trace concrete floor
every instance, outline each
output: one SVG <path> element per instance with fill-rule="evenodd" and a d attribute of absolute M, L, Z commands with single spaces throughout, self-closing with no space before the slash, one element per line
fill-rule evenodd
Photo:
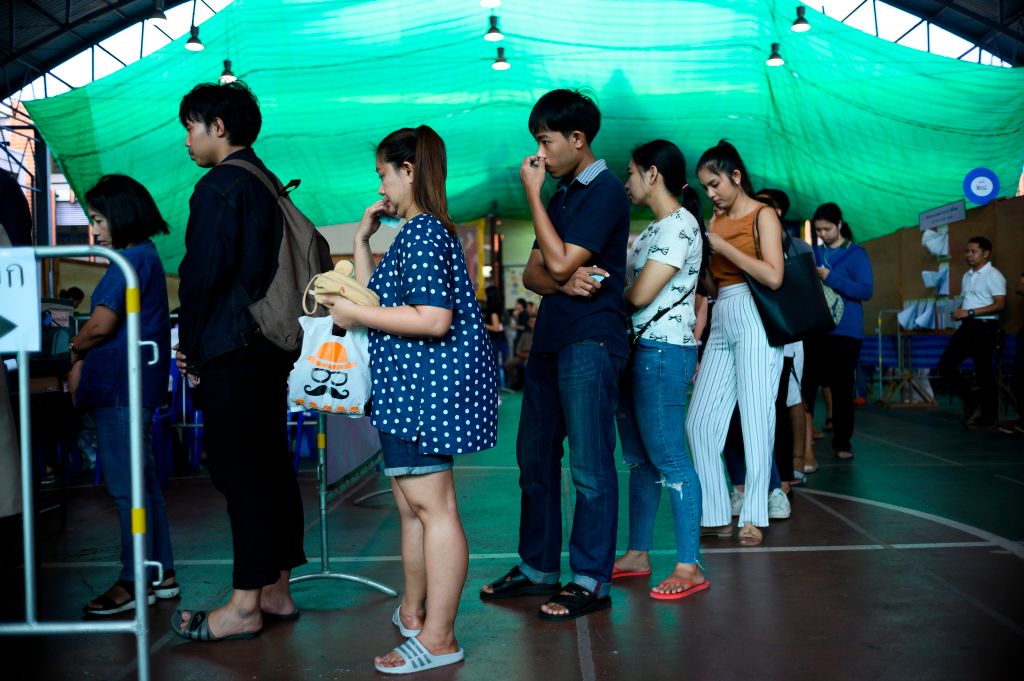
<path fill-rule="evenodd" d="M 470 569 L 456 630 L 467 659 L 460 665 L 418 674 L 417 679 L 502 680 L 691 679 L 879 680 L 1015 678 L 1024 628 L 1024 439 L 962 429 L 952 408 L 905 410 L 872 406 L 859 409 L 853 463 L 835 461 L 824 443 L 817 446 L 822 467 L 794 497 L 792 519 L 771 524 L 761 548 L 742 548 L 728 539 L 704 539 L 703 560 L 712 589 L 679 602 L 655 602 L 646 595 L 652 580 L 641 578 L 615 583 L 612 609 L 568 623 L 544 623 L 534 615 L 543 598 L 524 598 L 498 605 L 479 601 L 477 589 L 515 564 L 519 497 L 514 447 L 520 397 L 508 394 L 501 410 L 500 445 L 490 452 L 464 457 L 457 466 L 456 484 L 471 551 Z M 303 615 L 297 622 L 268 624 L 259 639 L 209 644 L 186 642 L 170 633 L 167 622 L 177 607 L 210 608 L 223 601 L 231 579 L 230 537 L 223 500 L 204 475 L 170 480 L 166 489 L 183 599 L 150 606 L 150 666 L 152 679 L 380 679 L 371 659 L 402 641 L 389 619 L 397 600 L 355 583 L 319 580 L 296 584 L 293 592 Z M 41 514 L 39 522 L 39 620 L 80 621 L 82 604 L 115 580 L 119 551 L 115 509 L 103 489 L 85 484 L 67 489 L 65 526 L 58 510 Z M 364 575 L 401 589 L 398 519 L 389 494 L 353 506 L 353 498 L 388 484 L 374 475 L 329 503 L 330 555 L 334 570 Z M 136 676 L 134 637 L 105 635 L 0 638 L 6 679 L 130 679 Z M 320 570 L 320 551 L 315 476 L 305 461 L 299 478 L 305 501 L 307 573 Z M 658 515 L 653 579 L 672 569 L 674 542 L 667 500 Z M 618 537 L 623 546 L 628 532 L 624 485 Z M 17 616 L 17 595 L 4 600 L 5 620 Z M 566 471 L 564 517 L 569 518 L 570 483 Z M 8 578 L 4 592 L 18 586 Z"/>

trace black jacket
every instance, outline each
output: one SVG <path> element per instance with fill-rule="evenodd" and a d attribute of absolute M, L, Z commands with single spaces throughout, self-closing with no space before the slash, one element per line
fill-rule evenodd
<path fill-rule="evenodd" d="M 275 198 L 256 176 L 241 168 L 222 164 L 211 169 L 197 184 L 190 200 L 190 212 L 186 235 L 186 253 L 179 267 L 180 333 L 180 348 L 197 372 L 210 359 L 251 343 L 259 330 L 247 306 L 264 295 L 276 271 L 283 226 L 283 219 Z M 249 161 L 273 177 L 251 148 L 245 148 L 225 158 Z"/>

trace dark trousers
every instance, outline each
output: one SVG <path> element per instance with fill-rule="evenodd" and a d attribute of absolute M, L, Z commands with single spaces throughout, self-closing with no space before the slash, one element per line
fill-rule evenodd
<path fill-rule="evenodd" d="M 993 357 L 996 346 L 999 327 L 998 321 L 965 319 L 950 340 L 939 361 L 937 369 L 942 382 L 964 403 L 965 411 L 971 411 L 976 403 L 980 407 L 982 419 L 994 420 L 996 416 L 997 391 L 993 369 Z M 959 366 L 968 356 L 972 359 L 979 390 L 977 400 L 972 396 L 971 383 L 961 374 Z"/>
<path fill-rule="evenodd" d="M 1016 347 L 1012 371 L 1012 391 L 1016 404 L 1016 408 L 1018 415 L 1018 420 L 1024 422 L 1024 325 L 1018 331 L 1016 337 Z"/>
<path fill-rule="evenodd" d="M 213 483 L 225 496 L 230 520 L 234 555 L 233 584 L 234 589 L 257 589 L 277 581 L 282 570 L 289 570 L 306 563 L 303 547 L 303 508 L 288 446 L 286 418 L 288 357 L 259 337 L 256 343 L 227 353 L 204 364 L 197 396 L 203 413 L 205 450 Z"/>
<path fill-rule="evenodd" d="M 805 354 L 804 377 L 802 383 L 802 391 L 807 408 L 813 413 L 814 404 L 813 400 L 820 385 L 829 385 L 832 396 L 832 416 L 833 432 L 832 447 L 834 452 L 847 451 L 852 452 L 852 435 L 854 428 L 854 396 L 855 374 L 862 342 L 860 338 L 837 335 L 827 335 L 815 341 L 814 361 L 810 362 Z"/>

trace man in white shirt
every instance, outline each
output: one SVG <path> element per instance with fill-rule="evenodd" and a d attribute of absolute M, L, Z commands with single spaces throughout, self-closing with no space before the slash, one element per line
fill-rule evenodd
<path fill-rule="evenodd" d="M 962 401 L 964 406 L 964 424 L 973 429 L 995 426 L 997 389 L 992 365 L 999 327 L 999 314 L 1005 306 L 1006 294 L 1006 282 L 1004 277 L 990 262 L 992 244 L 987 238 L 978 236 L 970 239 L 965 249 L 965 257 L 969 268 L 963 277 L 961 291 L 962 299 L 961 306 L 952 313 L 952 319 L 962 321 L 938 363 L 939 376 Z M 960 373 L 959 366 L 967 357 L 971 357 L 978 384 L 978 393 L 972 392 L 970 384 Z"/>

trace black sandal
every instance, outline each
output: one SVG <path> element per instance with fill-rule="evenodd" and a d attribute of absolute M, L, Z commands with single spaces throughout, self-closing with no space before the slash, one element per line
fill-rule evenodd
<path fill-rule="evenodd" d="M 83 612 L 88 616 L 107 616 L 135 609 L 137 604 L 134 592 L 134 582 L 119 579 L 113 586 L 104 593 L 89 602 L 97 604 L 91 608 L 89 603 L 83 607 Z M 121 587 L 129 596 L 128 600 L 120 602 L 115 601 L 108 593 L 116 587 Z M 149 592 L 146 597 L 147 605 L 152 605 L 156 600 L 156 596 Z"/>
<path fill-rule="evenodd" d="M 551 614 L 540 610 L 539 618 L 550 621 L 563 621 L 573 619 L 611 607 L 612 603 L 610 595 L 599 597 L 594 593 L 575 583 L 570 582 L 556 595 L 547 602 L 551 605 L 559 605 L 565 607 L 568 612 L 561 614 Z"/>
<path fill-rule="evenodd" d="M 482 590 L 479 592 L 481 600 L 496 600 L 529 595 L 542 595 L 546 596 L 558 592 L 560 588 L 560 583 L 549 584 L 537 583 L 532 581 L 522 573 L 518 566 L 511 569 L 502 577 L 488 585 L 493 591 L 487 592 Z"/>

